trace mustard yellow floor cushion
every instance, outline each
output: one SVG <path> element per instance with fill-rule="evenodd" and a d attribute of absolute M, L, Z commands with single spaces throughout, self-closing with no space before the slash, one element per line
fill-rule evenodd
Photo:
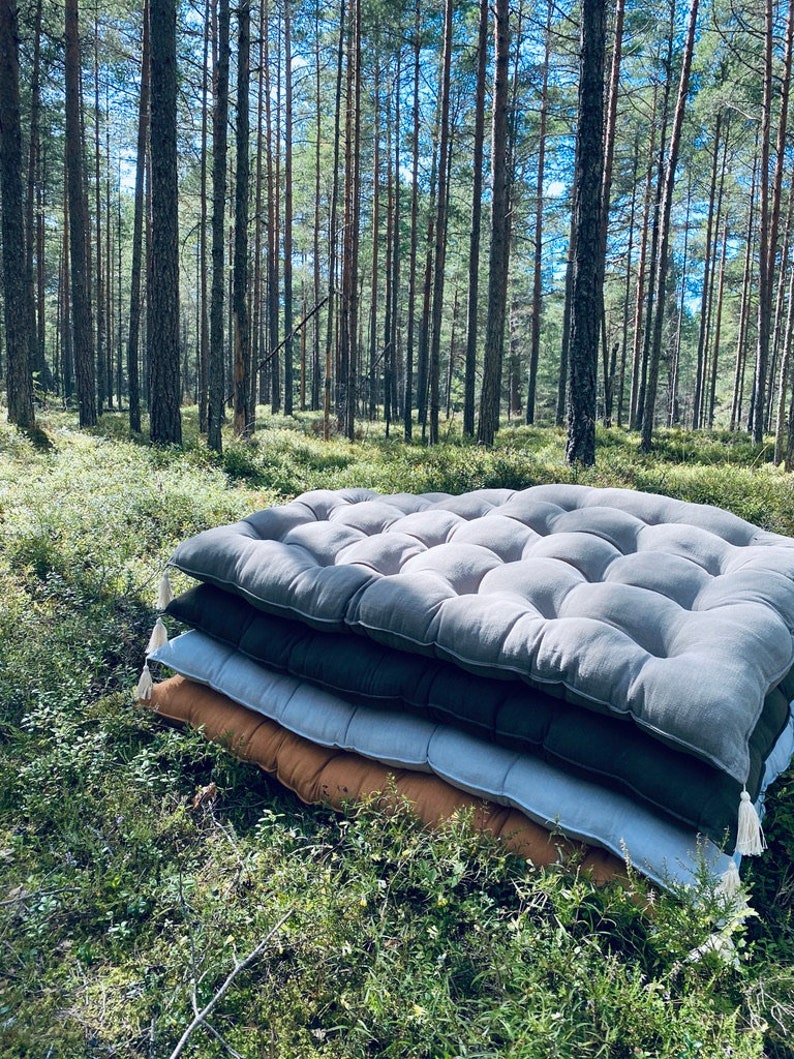
<path fill-rule="evenodd" d="M 420 819 L 434 827 L 463 809 L 471 812 L 474 826 L 503 840 L 507 848 L 538 866 L 570 861 L 589 873 L 600 884 L 625 876 L 624 862 L 604 850 L 566 839 L 539 826 L 519 811 L 470 796 L 433 775 L 385 766 L 355 753 L 321 747 L 210 688 L 179 675 L 154 685 L 149 703 L 161 717 L 202 729 L 207 738 L 225 744 L 238 758 L 255 763 L 308 804 L 325 804 L 340 810 L 355 800 L 378 794 L 386 807 L 397 799 L 407 799 Z"/>

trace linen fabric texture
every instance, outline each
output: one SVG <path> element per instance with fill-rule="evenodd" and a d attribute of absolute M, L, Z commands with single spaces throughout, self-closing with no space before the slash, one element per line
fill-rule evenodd
<path fill-rule="evenodd" d="M 382 496 L 366 489 L 309 491 L 288 504 L 259 512 L 233 525 L 208 530 L 180 544 L 170 563 L 196 578 L 239 595 L 258 608 L 330 632 L 357 632 L 389 647 L 451 662 L 476 675 L 520 680 L 582 707 L 628 719 L 653 737 L 705 761 L 743 785 L 753 778 L 752 740 L 769 692 L 785 680 L 794 661 L 794 542 L 719 509 L 640 492 L 562 484 L 519 490 L 480 490 L 458 496 L 435 494 Z"/>

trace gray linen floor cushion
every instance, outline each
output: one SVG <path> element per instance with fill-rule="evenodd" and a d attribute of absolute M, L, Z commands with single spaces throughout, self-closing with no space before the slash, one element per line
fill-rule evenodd
<path fill-rule="evenodd" d="M 241 595 L 256 607 L 331 631 L 354 630 L 392 647 L 449 660 L 478 675 L 513 677 L 594 709 L 629 718 L 654 737 L 703 759 L 744 784 L 752 769 L 750 743 L 769 691 L 786 676 L 794 660 L 794 540 L 763 530 L 723 510 L 636 491 L 549 484 L 523 490 L 481 490 L 458 496 L 438 494 L 383 496 L 365 489 L 309 491 L 290 503 L 258 512 L 235 524 L 208 530 L 180 544 L 170 563 L 197 578 Z"/>
<path fill-rule="evenodd" d="M 322 633 L 300 622 L 265 613 L 250 605 L 241 597 L 208 584 L 201 584 L 173 599 L 166 613 L 272 669 L 319 686 L 351 702 L 383 710 L 409 711 L 435 722 L 447 724 L 506 747 L 533 753 L 552 763 L 633 795 L 731 849 L 736 843 L 737 810 L 743 785 L 706 762 L 663 744 L 623 718 L 590 711 L 551 696 L 518 680 L 493 680 L 466 672 L 451 663 L 394 649 L 350 633 Z M 776 776 L 779 760 L 785 765 L 792 752 L 794 720 L 786 697 L 779 687 L 768 694 L 764 708 L 749 743 L 751 768 L 746 787 L 753 801 Z"/>

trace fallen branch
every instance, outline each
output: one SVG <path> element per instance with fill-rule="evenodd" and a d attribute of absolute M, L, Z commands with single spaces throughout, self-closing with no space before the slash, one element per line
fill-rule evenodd
<path fill-rule="evenodd" d="M 201 1011 L 196 1014 L 193 1020 L 183 1034 L 169 1058 L 176 1059 L 182 1052 L 189 1039 L 197 1028 L 206 1022 L 208 1016 L 217 1004 L 229 990 L 237 976 L 253 964 L 260 956 L 271 939 L 290 917 L 294 913 L 291 908 L 275 925 L 255 948 L 241 962 L 236 963 L 234 967 L 218 990 Z"/>
<path fill-rule="evenodd" d="M 14 895 L 7 899 L 0 902 L 0 908 L 42 897 L 47 897 L 65 893 L 71 893 L 78 892 L 78 888 L 74 887 L 66 887 L 52 890 L 26 891 L 20 888 L 21 892 L 10 891 Z"/>

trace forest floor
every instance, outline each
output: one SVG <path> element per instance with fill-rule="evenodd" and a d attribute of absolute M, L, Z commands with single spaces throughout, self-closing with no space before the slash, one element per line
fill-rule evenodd
<path fill-rule="evenodd" d="M 506 427 L 491 452 L 462 441 L 454 429 L 436 449 L 384 438 L 382 426 L 363 427 L 360 440 L 323 442 L 317 417 L 265 418 L 252 442 L 226 439 L 223 458 L 206 451 L 188 410 L 184 447 L 157 449 L 130 437 L 122 416 L 107 414 L 92 431 L 81 432 L 67 413 L 44 413 L 37 443 L 0 423 L 0 1055 L 18 1057 L 303 1057 L 577 1057 L 791 1057 L 794 1048 L 794 770 L 781 777 L 767 803 L 768 852 L 746 866 L 751 916 L 738 917 L 706 886 L 650 896 L 643 880 L 598 889 L 571 868 L 532 869 L 459 821 L 440 832 L 429 833 L 405 810 L 387 818 L 370 804 L 344 815 L 309 807 L 199 734 L 166 728 L 132 701 L 161 573 L 174 546 L 188 535 L 315 487 L 365 486 L 384 491 L 463 490 L 564 480 L 643 489 L 724 507 L 759 525 L 794 536 L 794 481 L 743 435 L 660 434 L 652 457 L 639 455 L 636 438 L 616 429 L 598 433 L 598 467 L 586 472 L 565 466 L 563 433 L 552 428 Z M 734 947 L 695 961 L 687 956 L 719 927 Z M 217 999 L 209 1017 L 185 1038 L 197 1011 Z M 193 807 L 197 790 L 215 783 L 218 797 Z"/>

